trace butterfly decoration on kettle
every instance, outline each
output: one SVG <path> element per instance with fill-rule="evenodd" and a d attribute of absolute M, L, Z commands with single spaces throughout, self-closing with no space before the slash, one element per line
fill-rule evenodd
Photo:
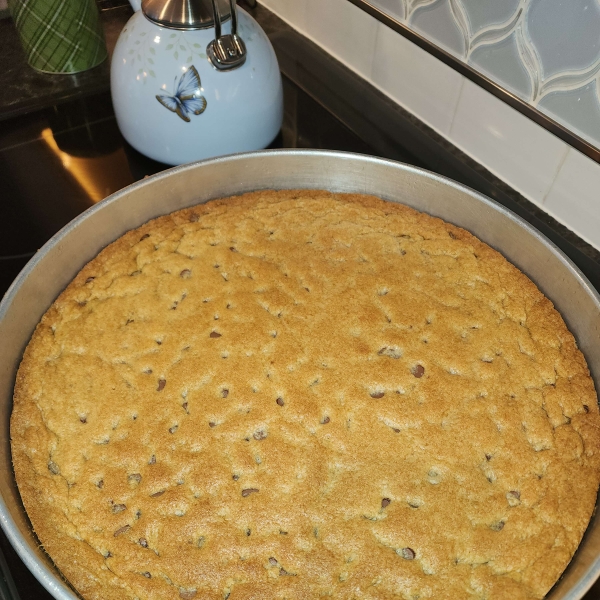
<path fill-rule="evenodd" d="M 192 65 L 181 76 L 178 83 L 176 76 L 174 82 L 174 91 L 173 95 L 163 94 L 155 95 L 158 102 L 172 112 L 176 113 L 180 118 L 186 122 L 190 122 L 190 115 L 200 115 L 206 109 L 207 103 L 206 99 L 201 94 L 201 86 L 200 77 L 196 68 Z"/>

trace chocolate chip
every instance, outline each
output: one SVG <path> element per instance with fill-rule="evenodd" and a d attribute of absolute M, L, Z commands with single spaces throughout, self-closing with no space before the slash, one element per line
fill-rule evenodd
<path fill-rule="evenodd" d="M 99 480 L 96 484 L 96 486 L 100 489 L 102 489 L 104 484 L 104 482 L 103 480 Z"/>
<path fill-rule="evenodd" d="M 253 434 L 253 438 L 258 441 L 266 439 L 267 435 L 267 433 L 263 430 L 258 430 Z"/>
<path fill-rule="evenodd" d="M 112 507 L 112 512 L 115 514 L 117 514 L 126 510 L 126 505 L 124 504 L 114 504 Z"/>
<path fill-rule="evenodd" d="M 81 416 L 80 419 L 79 419 L 82 424 L 86 424 L 87 422 L 87 417 L 85 416 Z"/>
<path fill-rule="evenodd" d="M 53 461 L 49 461 L 47 466 L 48 466 L 49 471 L 55 475 L 57 475 L 60 473 L 60 469 L 58 465 L 54 462 Z"/>
<path fill-rule="evenodd" d="M 158 381 L 157 391 L 161 391 L 165 388 L 166 384 L 166 380 L 161 378 Z"/>
<path fill-rule="evenodd" d="M 147 233 L 143 235 L 140 239 L 140 241 L 144 241 L 143 240 L 148 238 L 149 236 L 150 238 L 150 234 Z"/>
<path fill-rule="evenodd" d="M 383 346 L 378 352 L 378 356 L 386 356 L 394 359 L 398 359 L 402 356 L 402 352 L 399 348 L 395 347 L 391 347 Z"/>
<path fill-rule="evenodd" d="M 520 503 L 520 492 L 516 490 L 512 490 L 508 492 L 507 491 L 506 497 L 509 505 L 513 507 L 519 505 Z"/>
<path fill-rule="evenodd" d="M 276 400 L 276 403 L 280 406 L 284 406 L 284 400 L 280 397 L 279 396 Z"/>
<path fill-rule="evenodd" d="M 137 483 L 139 484 L 141 482 L 142 478 L 141 474 L 137 473 L 133 473 L 128 476 L 128 481 L 132 483 Z"/>
<path fill-rule="evenodd" d="M 144 577 L 149 578 L 147 579 L 151 578 L 151 574 L 149 572 L 146 572 L 142 573 Z"/>
<path fill-rule="evenodd" d="M 85 282 L 86 284 L 91 282 L 96 278 L 93 276 L 91 276 L 87 278 Z"/>
<path fill-rule="evenodd" d="M 249 538 L 251 535 L 251 530 L 249 527 L 246 531 L 246 534 Z"/>
<path fill-rule="evenodd" d="M 147 548 L 148 548 L 148 543 L 146 539 L 144 538 L 140 538 L 139 541 L 139 543 L 142 547 Z"/>
<path fill-rule="evenodd" d="M 326 416 L 319 422 L 322 424 L 328 424 L 330 422 L 330 418 L 327 416 Z"/>
<path fill-rule="evenodd" d="M 178 427 L 177 423 L 170 428 L 169 429 L 169 433 L 173 434 L 174 433 L 177 431 Z"/>
<path fill-rule="evenodd" d="M 111 552 L 109 551 L 107 551 L 105 555 L 103 556 L 107 559 L 113 556 Z"/>
<path fill-rule="evenodd" d="M 279 572 L 280 576 L 286 576 L 290 575 L 284 568 L 280 568 Z"/>
<path fill-rule="evenodd" d="M 589 413 L 589 406 L 588 406 L 584 404 L 583 407 L 584 411 L 587 413 Z"/>
<path fill-rule="evenodd" d="M 216 426 L 216 423 L 211 421 L 210 423 L 209 421 L 209 427 L 213 428 L 214 427 Z"/>
<path fill-rule="evenodd" d="M 441 475 L 435 468 L 431 468 L 428 472 L 428 479 L 431 484 L 436 485 L 440 483 L 442 479 Z"/>
<path fill-rule="evenodd" d="M 159 491 L 154 493 L 149 496 L 152 498 L 156 498 L 162 496 L 165 492 L 165 490 L 161 490 Z"/>
<path fill-rule="evenodd" d="M 239 480 L 239 475 L 235 474 L 232 477 L 233 480 L 235 481 Z"/>
<path fill-rule="evenodd" d="M 389 498 L 383 498 L 381 502 L 381 508 L 385 508 L 390 505 L 391 501 Z"/>
<path fill-rule="evenodd" d="M 187 401 L 182 404 L 182 408 L 187 412 L 189 412 L 188 409 L 188 403 Z"/>
<path fill-rule="evenodd" d="M 219 333 L 215 331 L 212 331 L 209 336 L 211 338 L 217 338 L 221 337 L 222 334 Z"/>
<path fill-rule="evenodd" d="M 401 430 L 398 428 L 392 428 L 394 432 L 399 433 L 400 433 Z"/>
<path fill-rule="evenodd" d="M 495 531 L 501 531 L 504 527 L 505 523 L 503 521 L 499 521 L 495 523 L 491 524 L 489 528 Z"/>
<path fill-rule="evenodd" d="M 152 455 L 148 463 L 149 464 L 151 465 L 156 463 L 156 459 L 155 455 Z"/>
<path fill-rule="evenodd" d="M 229 247 L 229 250 L 233 252 L 238 252 L 238 251 L 235 247 L 231 246 L 233 247 Z"/>
<path fill-rule="evenodd" d="M 180 272 L 180 277 L 186 279 L 191 277 L 191 270 L 189 269 L 185 269 Z"/>
<path fill-rule="evenodd" d="M 375 392 L 371 392 L 370 396 L 375 399 L 379 399 L 384 397 L 385 393 L 382 391 L 379 391 Z"/>
<path fill-rule="evenodd" d="M 114 532 L 114 537 L 117 537 L 122 534 L 125 533 L 131 528 L 130 525 L 126 525 L 118 529 Z"/>
<path fill-rule="evenodd" d="M 196 596 L 198 591 L 194 590 L 183 590 L 179 592 L 179 595 L 182 600 L 193 600 Z"/>
<path fill-rule="evenodd" d="M 485 455 L 486 460 L 489 461 L 490 461 L 492 457 L 493 456 L 487 453 Z"/>
<path fill-rule="evenodd" d="M 250 494 L 259 492 L 259 489 L 255 488 L 245 488 L 247 489 L 243 489 L 241 493 L 242 496 L 245 497 L 249 496 Z"/>
<path fill-rule="evenodd" d="M 424 367 L 419 364 L 414 367 L 413 367 L 411 371 L 415 378 L 421 378 L 423 375 L 425 371 Z"/>
<path fill-rule="evenodd" d="M 269 559 L 269 563 L 274 566 L 278 564 L 278 562 L 274 557 L 270 557 Z"/>
<path fill-rule="evenodd" d="M 416 556 L 416 554 L 414 550 L 408 547 L 404 548 L 402 548 L 399 553 L 405 560 L 414 560 Z"/>

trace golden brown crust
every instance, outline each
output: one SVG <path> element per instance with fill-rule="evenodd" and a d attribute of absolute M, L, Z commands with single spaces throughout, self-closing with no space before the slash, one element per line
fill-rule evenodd
<path fill-rule="evenodd" d="M 118 239 L 82 270 L 42 319 L 25 353 L 17 379 L 11 429 L 14 469 L 23 501 L 40 540 L 66 577 L 87 599 L 303 599 L 329 595 L 338 599 L 437 598 L 542 598 L 573 555 L 593 511 L 600 475 L 598 449 L 600 419 L 594 387 L 584 360 L 558 313 L 528 278 L 468 232 L 411 209 L 370 197 L 303 191 L 258 192 L 187 209 L 150 222 Z"/>

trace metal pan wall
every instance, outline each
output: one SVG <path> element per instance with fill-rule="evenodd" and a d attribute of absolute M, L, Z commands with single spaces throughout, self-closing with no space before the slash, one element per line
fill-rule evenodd
<path fill-rule="evenodd" d="M 104 247 L 126 232 L 157 216 L 212 199 L 260 189 L 283 189 L 306 188 L 372 194 L 388 200 L 400 202 L 465 228 L 499 251 L 531 278 L 553 302 L 574 334 L 591 370 L 597 390 L 600 382 L 600 297 L 581 273 L 555 246 L 524 221 L 493 201 L 455 182 L 426 171 L 398 163 L 367 156 L 338 152 L 289 150 L 256 152 L 213 159 L 171 169 L 117 192 L 81 215 L 56 234 L 32 259 L 14 282 L 0 305 L 0 462 L 0 524 L 23 561 L 52 595 L 59 600 L 72 600 L 78 597 L 67 585 L 39 546 L 22 506 L 12 471 L 10 449 L 9 425 L 15 376 L 24 349 L 37 323 L 52 302 L 82 267 Z M 580 547 L 562 579 L 546 597 L 550 600 L 579 600 L 600 574 L 600 517 L 595 514 Z"/>

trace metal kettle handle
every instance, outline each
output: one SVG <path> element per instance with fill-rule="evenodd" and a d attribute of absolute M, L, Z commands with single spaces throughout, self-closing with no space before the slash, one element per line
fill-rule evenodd
<path fill-rule="evenodd" d="M 209 59 L 215 68 L 221 71 L 231 70 L 240 66 L 245 62 L 247 53 L 245 45 L 243 41 L 237 34 L 238 23 L 237 16 L 237 10 L 235 0 L 229 0 L 231 16 L 231 33 L 226 35 L 222 35 L 222 30 L 221 17 L 218 9 L 216 0 L 212 0 L 215 29 L 215 39 L 208 44 L 207 49 L 207 54 Z"/>

